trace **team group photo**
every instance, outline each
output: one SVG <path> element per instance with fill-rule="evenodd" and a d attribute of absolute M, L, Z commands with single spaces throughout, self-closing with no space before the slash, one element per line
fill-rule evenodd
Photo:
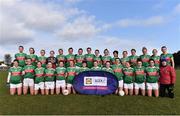
<path fill-rule="evenodd" d="M 0 115 L 180 115 L 180 18 L 180 0 L 0 0 Z"/>
<path fill-rule="evenodd" d="M 68 54 L 66 55 L 63 54 L 63 49 L 58 49 L 58 55 L 55 56 L 55 51 L 51 50 L 47 58 L 45 50 L 40 50 L 40 56 L 36 55 L 34 48 L 29 48 L 29 54 L 24 53 L 24 47 L 19 45 L 19 53 L 15 54 L 15 59 L 12 64 L 12 66 L 9 70 L 9 74 L 6 82 L 10 85 L 10 94 L 13 95 L 17 93 L 19 95 L 24 94 L 25 96 L 28 92 L 29 87 L 31 95 L 37 94 L 40 89 L 40 94 L 45 95 L 57 93 L 55 94 L 71 94 L 69 93 L 77 94 L 73 87 L 73 80 L 77 74 L 86 71 L 106 71 L 111 73 L 115 75 L 118 80 L 118 88 L 114 94 L 118 94 L 123 95 L 125 90 L 125 95 L 138 95 L 140 89 L 140 93 L 145 97 L 146 91 L 148 96 L 152 96 L 153 92 L 155 97 L 159 97 L 159 89 L 161 96 L 165 96 L 165 90 L 168 90 L 169 97 L 173 98 L 174 94 L 173 90 L 176 77 L 174 66 L 174 60 L 172 55 L 167 52 L 166 46 L 161 47 L 162 53 L 159 57 L 157 54 L 157 49 L 152 49 L 152 56 L 148 55 L 148 51 L 146 47 L 142 47 L 142 55 L 138 56 L 136 54 L 136 50 L 131 48 L 131 54 L 132 55 L 128 56 L 128 51 L 122 51 L 123 58 L 119 58 L 118 54 L 120 53 L 117 50 L 113 51 L 113 57 L 111 57 L 108 49 L 105 49 L 102 56 L 97 48 L 94 52 L 89 46 L 86 50 L 87 53 L 84 56 L 82 47 L 78 49 L 77 54 L 74 54 L 73 48 L 68 48 Z M 164 72 L 164 70 L 170 72 Z"/>

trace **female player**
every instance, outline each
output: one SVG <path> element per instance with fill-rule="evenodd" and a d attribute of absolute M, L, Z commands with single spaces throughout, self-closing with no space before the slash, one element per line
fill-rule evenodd
<path fill-rule="evenodd" d="M 47 69 L 45 69 L 45 91 L 46 95 L 49 95 L 49 89 L 50 91 L 51 96 L 53 93 L 54 95 L 55 81 L 55 68 L 54 70 L 53 66 L 51 62 L 48 62 L 47 67 Z"/>
<path fill-rule="evenodd" d="M 67 89 L 69 92 L 70 94 L 72 89 L 73 94 L 77 94 L 76 93 L 72 85 L 73 84 L 73 80 L 75 76 L 76 74 L 77 76 L 78 71 L 76 67 L 74 65 L 74 61 L 69 61 L 70 65 L 67 69 L 66 71 L 67 79 Z"/>
<path fill-rule="evenodd" d="M 23 69 L 23 72 L 22 72 L 24 80 L 23 78 L 23 91 L 24 95 L 26 95 L 28 91 L 29 86 L 30 88 L 30 94 L 33 95 L 34 93 L 34 79 L 35 75 L 34 74 L 35 66 L 32 65 L 32 59 L 29 58 L 26 60 L 27 64 Z"/>
<path fill-rule="evenodd" d="M 102 63 L 104 67 L 107 61 L 111 61 L 111 57 L 108 49 L 105 49 L 104 52 L 104 56 L 102 58 Z"/>
<path fill-rule="evenodd" d="M 118 80 L 119 85 L 117 91 L 116 89 L 116 93 L 117 95 L 118 91 L 122 91 L 123 89 L 123 71 L 122 73 L 123 67 L 121 63 L 120 64 L 120 59 L 118 58 L 115 59 L 115 64 L 113 65 L 112 66 L 113 71 Z"/>
<path fill-rule="evenodd" d="M 140 58 L 143 64 L 141 64 L 145 67 L 149 66 L 149 61 L 151 57 L 152 56 L 148 55 L 147 48 L 145 47 L 143 47 L 142 50 L 143 55 L 140 55 Z"/>
<path fill-rule="evenodd" d="M 136 50 L 135 49 L 131 49 L 131 55 L 129 57 L 129 61 L 132 68 L 136 67 L 137 61 L 138 57 L 139 58 L 136 54 Z"/>
<path fill-rule="evenodd" d="M 80 67 L 79 72 L 79 73 L 85 71 L 89 71 L 89 68 L 87 66 L 87 62 L 85 61 L 82 62 L 82 67 Z"/>
<path fill-rule="evenodd" d="M 127 94 L 132 95 L 133 95 L 133 89 L 134 75 L 134 69 L 130 67 L 130 63 L 128 62 L 126 62 L 126 68 L 123 69 L 124 77 L 124 87 L 125 95 L 129 95 Z"/>
<path fill-rule="evenodd" d="M 98 62 L 98 66 L 101 67 L 102 67 L 102 56 L 100 54 L 99 50 L 97 48 L 95 51 L 94 61 L 97 61 Z"/>
<path fill-rule="evenodd" d="M 127 51 L 123 51 L 122 54 L 123 57 L 121 58 L 121 62 L 123 66 L 124 68 L 126 63 L 128 60 L 129 62 L 128 52 Z"/>
<path fill-rule="evenodd" d="M 22 72 L 22 67 L 18 66 L 19 65 L 18 60 L 14 60 L 13 62 L 13 66 L 9 69 L 9 75 L 8 73 L 7 83 L 11 82 L 10 83 L 10 93 L 11 95 L 15 95 L 17 93 L 19 95 L 23 94 L 22 93 L 22 80 L 21 82 L 22 78 L 22 74 L 21 76 Z"/>
<path fill-rule="evenodd" d="M 167 52 L 167 47 L 166 46 L 162 46 L 161 48 L 162 54 L 160 56 L 160 60 L 166 59 L 167 60 L 167 64 L 173 67 L 174 69 L 175 65 L 173 55 Z"/>
<path fill-rule="evenodd" d="M 18 62 L 19 66 L 24 67 L 25 65 L 25 60 L 27 56 L 27 54 L 23 53 L 24 49 L 24 47 L 23 46 L 19 46 L 19 53 L 15 54 L 15 59 L 17 59 L 19 63 Z"/>
<path fill-rule="evenodd" d="M 101 67 L 98 66 L 98 61 L 94 61 L 93 65 L 95 65 L 90 69 L 93 70 L 101 70 Z"/>
<path fill-rule="evenodd" d="M 79 68 L 82 67 L 82 63 L 84 60 L 85 56 L 83 54 L 83 49 L 81 48 L 78 49 L 78 54 L 75 55 L 76 66 Z"/>
<path fill-rule="evenodd" d="M 32 65 L 36 67 L 36 65 L 38 58 L 36 54 L 35 56 L 35 52 L 34 48 L 30 47 L 32 48 L 29 48 L 29 53 L 31 54 L 27 55 L 27 58 L 30 58 L 32 61 Z"/>
<path fill-rule="evenodd" d="M 157 49 L 153 49 L 152 53 L 154 54 L 151 56 L 151 60 L 152 58 L 155 62 L 155 66 L 158 67 L 159 67 L 160 63 L 160 56 L 157 55 L 158 52 Z"/>
<path fill-rule="evenodd" d="M 65 56 L 66 60 L 66 65 L 65 66 L 66 68 L 70 66 L 70 61 L 74 61 L 75 59 L 75 55 L 73 53 L 73 48 L 71 46 L 68 50 L 68 55 Z"/>
<path fill-rule="evenodd" d="M 62 92 L 65 90 L 66 86 L 65 78 L 66 74 L 66 68 L 64 66 L 64 62 L 62 61 L 59 62 L 59 67 L 56 68 L 56 94 L 60 94 L 62 89 Z"/>
<path fill-rule="evenodd" d="M 58 62 L 63 61 L 65 64 L 65 55 L 63 53 L 63 49 L 59 49 L 59 51 L 58 49 L 59 55 L 56 56 L 56 57 L 58 61 Z"/>
<path fill-rule="evenodd" d="M 148 95 L 150 98 L 152 95 L 152 90 L 154 90 L 155 97 L 158 97 L 159 95 L 158 78 L 159 80 L 159 68 L 158 68 L 154 66 L 155 62 L 153 59 L 150 59 L 149 63 L 150 65 L 151 66 L 147 67 L 145 71 L 146 71 L 146 82 L 148 83 L 146 83 Z"/>
<path fill-rule="evenodd" d="M 38 57 L 38 61 L 40 61 L 42 65 L 43 68 L 46 68 L 46 60 L 47 58 L 45 56 L 45 50 L 41 50 L 40 52 L 41 56 Z"/>
<path fill-rule="evenodd" d="M 142 65 L 142 62 L 139 58 L 137 62 L 137 66 L 138 67 L 134 68 L 135 74 L 135 81 L 134 85 L 135 89 L 135 95 L 138 95 L 139 94 L 139 90 L 141 90 L 141 93 L 144 97 L 145 95 L 145 69 Z"/>
<path fill-rule="evenodd" d="M 106 64 L 106 66 L 101 69 L 104 71 L 106 71 L 114 74 L 114 73 L 111 67 L 110 61 L 107 61 Z"/>
<path fill-rule="evenodd" d="M 35 85 L 34 89 L 35 91 L 35 95 L 37 95 L 40 88 L 40 90 L 42 95 L 44 95 L 44 74 L 45 68 L 42 67 L 42 64 L 39 60 L 37 63 L 37 68 L 35 70 Z"/>
<path fill-rule="evenodd" d="M 92 50 L 89 46 L 87 49 L 87 54 L 85 54 L 85 59 L 87 62 L 87 66 L 88 68 L 92 68 L 93 66 L 94 56 L 95 55 L 91 53 Z"/>

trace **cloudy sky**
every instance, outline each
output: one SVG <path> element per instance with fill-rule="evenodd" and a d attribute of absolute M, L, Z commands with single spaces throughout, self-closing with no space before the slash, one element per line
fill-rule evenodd
<path fill-rule="evenodd" d="M 23 45 L 27 53 L 29 47 L 34 47 L 36 51 L 36 54 L 39 54 L 39 50 L 44 49 L 48 52 L 55 49 L 56 53 L 58 48 L 63 48 L 67 54 L 67 48 L 71 47 L 75 48 L 75 53 L 79 47 L 85 48 L 90 47 L 94 49 L 100 49 L 101 51 L 106 48 L 111 49 L 111 55 L 113 50 L 118 50 L 121 54 L 122 50 L 129 50 L 133 48 L 137 49 L 139 55 L 141 52 L 141 47 L 146 46 L 149 50 L 150 55 L 153 48 L 160 49 L 161 46 L 166 45 L 170 53 L 177 52 L 180 48 L 180 0 L 0 0 L 0 59 L 2 60 L 5 53 L 9 53 L 13 56 L 18 50 L 18 45 Z"/>

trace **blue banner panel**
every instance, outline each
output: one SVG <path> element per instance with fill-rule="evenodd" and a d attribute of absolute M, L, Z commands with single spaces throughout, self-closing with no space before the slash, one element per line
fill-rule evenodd
<path fill-rule="evenodd" d="M 118 87 L 118 81 L 115 75 L 111 73 L 104 71 L 85 71 L 80 73 L 74 78 L 73 82 L 73 86 L 76 91 L 81 94 L 96 95 L 106 95 L 114 93 Z"/>

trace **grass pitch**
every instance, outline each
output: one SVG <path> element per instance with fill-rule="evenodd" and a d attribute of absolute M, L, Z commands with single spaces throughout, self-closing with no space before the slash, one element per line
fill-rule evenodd
<path fill-rule="evenodd" d="M 114 95 L 109 95 L 102 97 L 103 96 L 87 95 L 70 95 L 66 96 L 60 95 L 53 95 L 43 96 L 39 95 L 35 96 L 28 95 L 16 96 L 18 95 L 13 96 L 9 95 L 9 90 L 6 86 L 6 82 L 7 72 L 0 72 L 0 114 L 3 115 L 7 114 L 9 115 L 14 114 L 18 115 L 19 114 L 23 115 L 28 114 L 37 114 L 35 115 L 42 114 L 54 115 L 59 114 L 78 114 L 76 115 L 83 114 L 110 114 L 108 115 L 115 114 L 155 114 L 155 115 L 159 114 L 163 115 L 164 114 L 180 114 L 180 70 L 177 70 L 177 79 L 175 87 L 175 98 L 173 99 L 167 98 L 163 98 L 159 97 L 159 98 L 143 96 L 124 96 L 122 97 Z"/>

